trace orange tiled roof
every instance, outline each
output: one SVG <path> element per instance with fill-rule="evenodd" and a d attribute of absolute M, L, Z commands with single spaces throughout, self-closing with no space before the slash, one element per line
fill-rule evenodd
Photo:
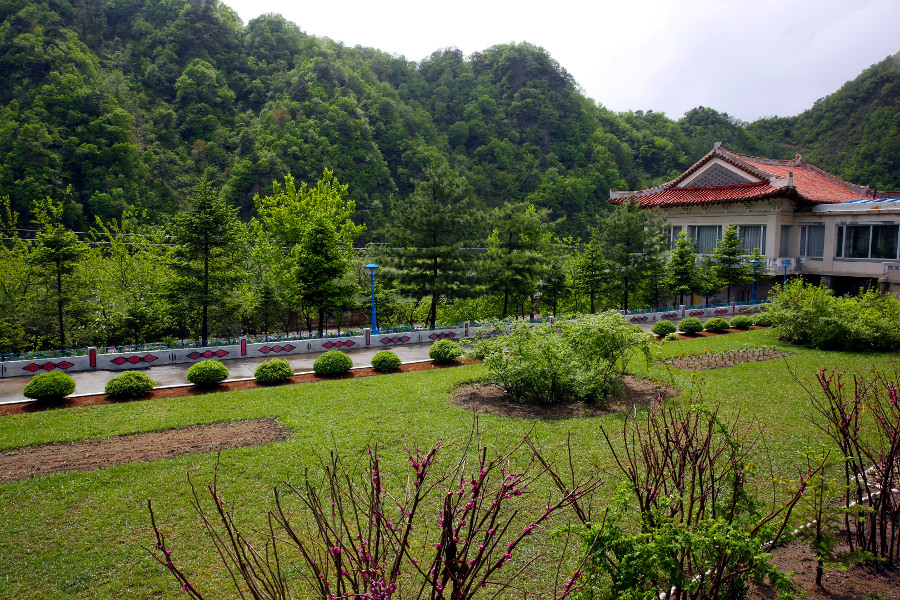
<path fill-rule="evenodd" d="M 658 206 L 665 207 L 728 203 L 779 197 L 786 197 L 802 203 L 837 203 L 860 198 L 868 194 L 868 188 L 847 182 L 805 161 L 798 154 L 794 159 L 786 160 L 770 159 L 741 154 L 727 149 L 717 144 L 711 151 L 678 177 L 657 187 L 645 190 L 624 192 L 614 191 L 610 192 L 610 202 L 616 203 L 633 196 L 642 207 Z M 678 187 L 682 182 L 716 158 L 723 160 L 762 181 L 753 183 L 700 187 Z"/>

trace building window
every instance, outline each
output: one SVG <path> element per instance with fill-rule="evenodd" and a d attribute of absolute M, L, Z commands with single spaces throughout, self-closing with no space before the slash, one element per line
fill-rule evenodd
<path fill-rule="evenodd" d="M 741 241 L 741 246 L 745 254 L 750 254 L 757 249 L 761 252 L 765 253 L 766 231 L 766 225 L 741 225 L 739 228 L 739 234 Z"/>
<path fill-rule="evenodd" d="M 900 225 L 844 225 L 837 228 L 836 248 L 835 253 L 836 257 L 865 259 L 869 258 L 878 259 L 898 259 L 898 235 L 900 235 Z"/>
<path fill-rule="evenodd" d="M 824 257 L 824 249 L 825 225 L 806 225 L 801 227 L 800 248 L 800 256 L 816 258 L 820 258 Z"/>
<path fill-rule="evenodd" d="M 790 255 L 790 239 L 791 225 L 782 225 L 781 228 L 780 249 L 779 254 L 782 257 L 786 257 Z"/>
<path fill-rule="evenodd" d="M 674 249 L 677 242 L 680 234 L 682 230 L 682 225 L 674 225 L 671 227 L 670 240 L 670 248 Z"/>
<path fill-rule="evenodd" d="M 709 226 L 689 226 L 689 234 L 697 246 L 697 252 L 700 254 L 711 254 L 716 247 L 721 236 L 722 228 L 717 225 Z"/>

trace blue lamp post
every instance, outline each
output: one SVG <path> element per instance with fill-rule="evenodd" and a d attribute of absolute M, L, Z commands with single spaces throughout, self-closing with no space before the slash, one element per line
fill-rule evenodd
<path fill-rule="evenodd" d="M 788 267 L 791 263 L 791 261 L 787 259 L 786 259 L 782 261 L 782 262 L 784 269 L 783 290 L 784 291 L 786 287 L 787 271 Z"/>
<path fill-rule="evenodd" d="M 760 261 L 756 259 L 752 259 L 748 261 L 752 266 L 752 271 L 753 279 L 751 295 L 751 302 L 755 302 L 755 286 L 756 270 L 760 262 Z"/>
<path fill-rule="evenodd" d="M 377 327 L 376 308 L 375 294 L 374 279 L 379 267 L 376 263 L 370 263 L 364 266 L 364 270 L 370 275 L 372 311 L 371 318 L 371 333 L 377 335 L 379 332 Z"/>

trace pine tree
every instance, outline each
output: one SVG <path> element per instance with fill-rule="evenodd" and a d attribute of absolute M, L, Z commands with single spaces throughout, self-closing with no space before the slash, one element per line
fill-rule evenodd
<path fill-rule="evenodd" d="M 744 262 L 744 252 L 742 248 L 737 225 L 729 224 L 724 231 L 721 239 L 711 255 L 717 277 L 723 285 L 727 285 L 727 301 L 732 301 L 731 286 L 749 282 L 751 275 L 750 267 Z"/>
<path fill-rule="evenodd" d="M 684 294 L 692 291 L 695 287 L 697 275 L 696 261 L 697 255 L 694 249 L 694 244 L 685 231 L 682 231 L 670 256 L 667 265 L 667 273 L 673 292 L 680 295 L 679 304 L 684 304 Z"/>
<path fill-rule="evenodd" d="M 590 313 L 596 313 L 595 300 L 597 296 L 607 283 L 611 276 L 608 263 L 601 247 L 595 239 L 583 247 L 582 253 L 575 259 L 574 278 L 576 289 L 583 293 L 588 293 L 590 300 Z"/>

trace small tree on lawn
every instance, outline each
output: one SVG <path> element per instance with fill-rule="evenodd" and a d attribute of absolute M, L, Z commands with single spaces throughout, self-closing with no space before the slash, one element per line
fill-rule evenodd
<path fill-rule="evenodd" d="M 597 240 L 593 240 L 583 248 L 582 253 L 575 259 L 574 276 L 574 282 L 576 289 L 583 293 L 588 293 L 590 300 L 590 314 L 596 313 L 595 299 L 610 279 L 609 266 L 602 248 Z"/>
<path fill-rule="evenodd" d="M 679 304 L 684 304 L 684 294 L 692 291 L 695 287 L 697 276 L 696 255 L 693 242 L 688 236 L 686 232 L 682 231 L 670 256 L 667 265 L 667 274 L 674 293 L 680 296 Z"/>
<path fill-rule="evenodd" d="M 727 286 L 727 301 L 732 301 L 731 286 L 750 282 L 751 274 L 749 266 L 744 261 L 744 251 L 742 247 L 737 225 L 729 224 L 725 229 L 721 239 L 712 254 L 712 259 L 715 266 L 716 275 L 723 285 Z"/>

